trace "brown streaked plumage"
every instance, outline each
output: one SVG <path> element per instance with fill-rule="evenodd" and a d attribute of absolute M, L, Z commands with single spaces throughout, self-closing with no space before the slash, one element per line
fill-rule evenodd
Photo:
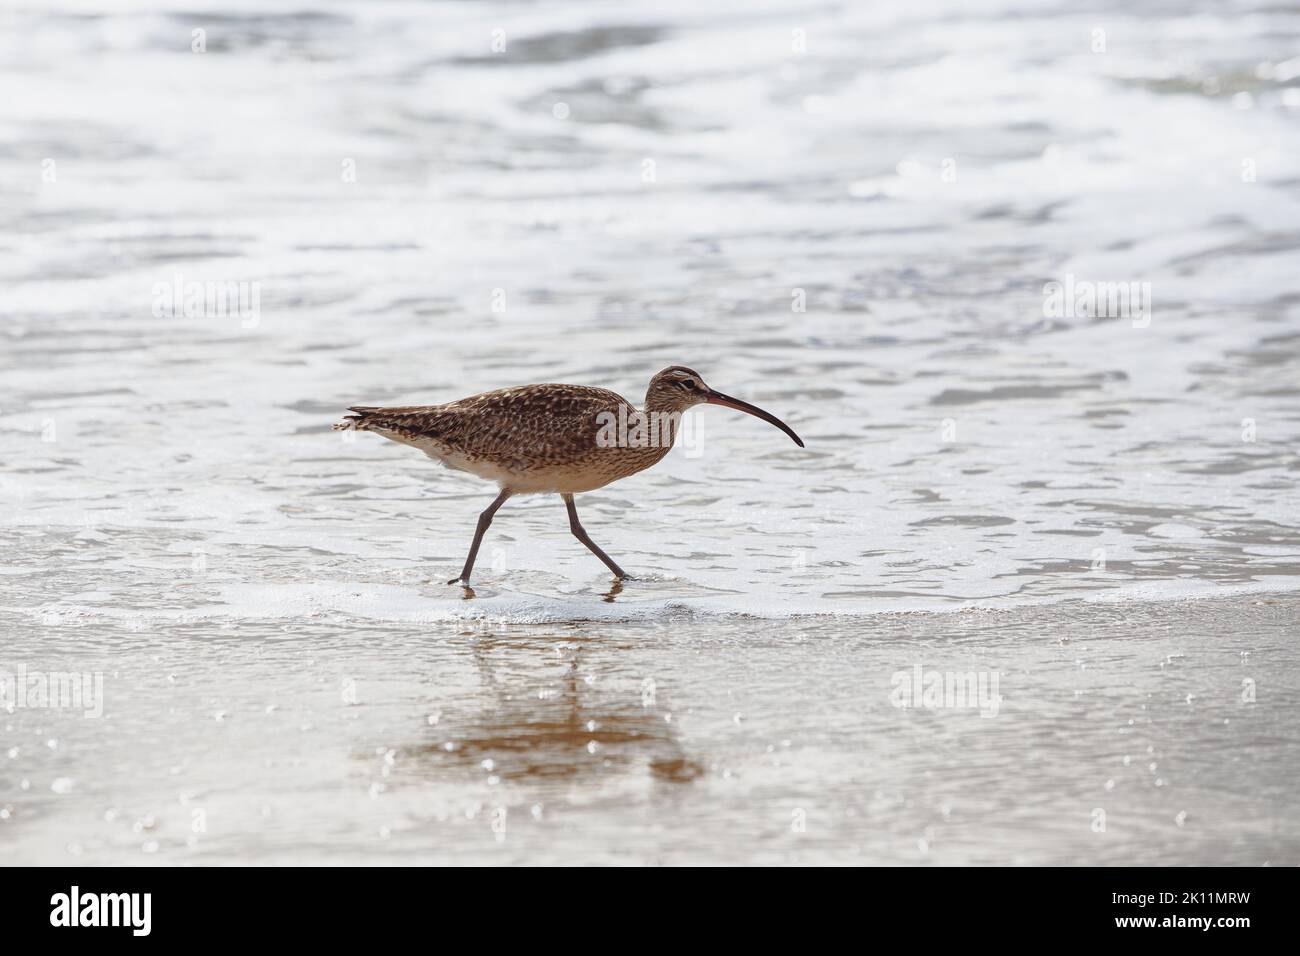
<path fill-rule="evenodd" d="M 643 414 L 618 394 L 605 389 L 562 384 L 542 384 L 497 390 L 440 405 L 379 408 L 358 405 L 335 429 L 369 431 L 419 449 L 447 466 L 497 483 L 502 492 L 480 516 L 475 537 L 460 577 L 448 583 L 468 583 L 478 549 L 496 510 L 513 494 L 554 493 L 564 497 L 573 533 L 621 579 L 628 575 L 587 536 L 578 519 L 572 495 L 595 489 L 648 468 L 666 455 L 676 438 L 681 413 L 697 404 L 710 403 L 745 411 L 782 428 L 801 448 L 804 442 L 785 424 L 761 409 L 708 388 L 694 370 L 673 365 L 654 376 L 648 388 Z"/>

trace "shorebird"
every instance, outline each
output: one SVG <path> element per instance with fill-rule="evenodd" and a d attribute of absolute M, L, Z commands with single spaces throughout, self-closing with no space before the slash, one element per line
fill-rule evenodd
<path fill-rule="evenodd" d="M 803 440 L 784 422 L 760 408 L 710 388 L 695 370 L 673 365 L 656 374 L 648 385 L 643 412 L 612 390 L 565 384 L 538 384 L 492 391 L 440 405 L 393 407 L 356 406 L 334 429 L 368 431 L 416 448 L 449 467 L 497 483 L 501 492 L 479 517 L 474 537 L 460 576 L 447 583 L 468 585 L 478 550 L 497 510 L 514 494 L 560 494 L 566 505 L 571 533 L 599 558 L 619 580 L 629 576 L 590 538 L 578 519 L 573 497 L 644 470 L 665 457 L 675 441 L 683 412 L 698 404 L 713 404 L 742 411 L 777 426 L 803 448 Z"/>

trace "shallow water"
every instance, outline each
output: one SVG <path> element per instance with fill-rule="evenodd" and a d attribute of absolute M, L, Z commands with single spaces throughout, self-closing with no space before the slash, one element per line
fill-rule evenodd
<path fill-rule="evenodd" d="M 0 10 L 0 425 L 8 452 L 0 465 L 0 666 L 52 670 L 64 658 L 106 673 L 107 716 L 41 738 L 66 714 L 17 710 L 4 726 L 0 835 L 19 858 L 115 860 L 185 848 L 184 794 L 197 791 L 214 822 L 197 842 L 206 860 L 494 853 L 505 859 L 726 859 L 770 826 L 776 858 L 793 810 L 818 798 L 822 814 L 910 807 L 875 836 L 845 821 L 801 846 L 834 860 L 931 860 L 1060 860 L 1088 846 L 1098 860 L 1259 862 L 1293 811 L 1295 723 L 1237 724 L 1227 743 L 1212 723 L 1177 724 L 1200 781 L 1276 752 L 1263 796 L 1229 787 L 1201 835 L 1131 830 L 1101 849 L 1059 818 L 1062 789 L 1086 803 L 1106 736 L 1153 664 L 1114 633 L 1100 711 L 1073 702 L 1076 674 L 1052 653 L 1056 633 L 1091 636 L 1100 597 L 1142 620 L 1141 640 L 1165 652 L 1169 625 L 1200 636 L 1207 693 L 1239 693 L 1234 618 L 1145 602 L 1237 593 L 1247 648 L 1269 648 L 1269 678 L 1293 688 L 1294 604 L 1256 622 L 1253 600 L 1300 587 L 1299 473 L 1300 16 L 1267 3 L 1098 7 L 1084 16 L 1067 4 L 713 5 L 321 4 L 230 3 L 219 16 L 184 1 L 113 13 L 57 1 Z M 612 594 L 603 568 L 570 537 L 558 499 L 513 499 L 498 516 L 481 554 L 472 601 L 447 586 L 493 489 L 376 437 L 328 430 L 345 405 L 434 402 L 532 380 L 603 385 L 638 399 L 653 371 L 676 362 L 787 419 L 808 443 L 802 451 L 765 424 L 712 407 L 697 412 L 691 442 L 651 471 L 579 500 L 587 530 L 639 580 Z M 898 727 L 877 677 L 912 665 L 912 653 L 854 656 L 871 633 L 946 646 L 962 616 L 880 614 L 974 606 L 1015 611 L 1020 625 L 968 638 L 1039 695 L 1020 720 L 984 720 L 974 752 L 965 715 Z M 936 753 L 983 781 L 990 815 L 953 844 L 924 836 L 942 794 Z M 1048 281 L 1150 283 L 1141 315 L 1056 314 L 1043 290 Z M 244 282 L 247 311 L 160 306 L 167 289 Z M 575 752 L 588 720 L 613 728 L 588 761 Z M 481 839 L 496 805 L 510 807 L 506 841 Z M 1049 739 L 1060 754 L 1040 778 L 1025 772 Z M 455 736 L 421 721 L 445 705 Z M 663 687 L 653 708 L 640 702 L 645 678 Z M 681 731 L 662 711 L 701 715 Z M 384 782 L 380 749 L 402 755 Z M 126 833 L 146 813 L 168 822 Z M 645 839 L 615 839 L 635 819 Z M 350 678 L 364 703 L 340 702 Z"/>

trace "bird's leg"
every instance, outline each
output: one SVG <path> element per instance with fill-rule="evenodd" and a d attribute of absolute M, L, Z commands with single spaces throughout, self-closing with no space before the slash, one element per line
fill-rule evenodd
<path fill-rule="evenodd" d="M 619 579 L 626 579 L 628 575 L 598 546 L 589 537 L 578 519 L 573 494 L 563 494 L 570 521 L 570 528 L 573 535 L 598 557 Z"/>
<path fill-rule="evenodd" d="M 470 577 L 478 551 L 485 533 L 490 525 L 494 514 L 511 495 L 511 491 L 503 489 L 499 496 L 482 512 L 478 520 L 476 531 L 470 550 L 459 578 L 448 581 L 448 584 L 461 583 L 468 586 Z"/>

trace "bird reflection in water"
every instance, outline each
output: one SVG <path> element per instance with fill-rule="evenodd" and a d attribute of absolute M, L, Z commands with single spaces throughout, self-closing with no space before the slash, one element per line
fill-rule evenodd
<path fill-rule="evenodd" d="M 590 651 L 606 641 L 592 636 L 519 640 L 494 636 L 475 640 L 472 651 L 491 702 L 476 712 L 460 716 L 446 712 L 435 740 L 412 748 L 428 769 L 441 773 L 458 770 L 480 776 L 487 768 L 503 782 L 565 781 L 644 771 L 660 782 L 689 782 L 702 774 L 702 767 L 683 752 L 661 689 L 647 679 L 636 689 L 603 689 L 601 680 L 589 681 L 593 668 L 585 663 Z"/>

